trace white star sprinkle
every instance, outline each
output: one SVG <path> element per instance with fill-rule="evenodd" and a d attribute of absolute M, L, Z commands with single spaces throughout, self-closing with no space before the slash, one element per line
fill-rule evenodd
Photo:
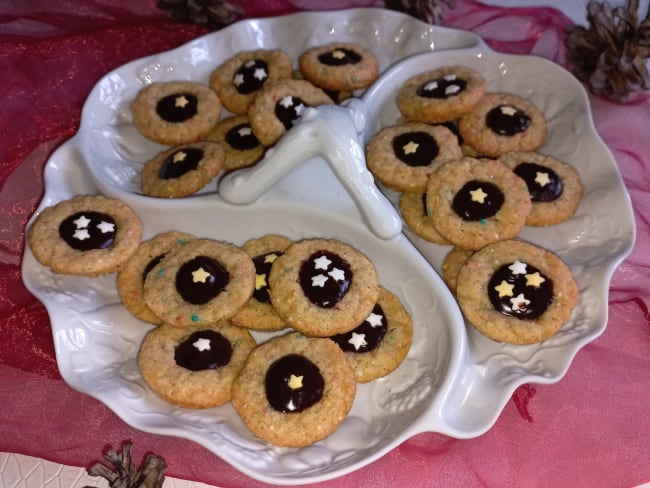
<path fill-rule="evenodd" d="M 515 262 L 508 267 L 509 268 L 513 275 L 524 274 L 526 273 L 526 264 L 518 260 L 515 261 Z"/>
<path fill-rule="evenodd" d="M 353 345 L 357 351 L 362 347 L 367 345 L 367 343 L 365 339 L 365 334 L 359 334 L 355 332 L 352 332 L 352 336 L 347 342 Z"/>
<path fill-rule="evenodd" d="M 444 76 L 443 79 L 447 81 L 453 81 L 457 79 L 456 75 L 452 73 L 451 73 Z"/>
<path fill-rule="evenodd" d="M 289 95 L 288 95 L 284 97 L 283 97 L 279 103 L 280 103 L 280 105 L 286 108 L 288 108 L 292 106 L 293 104 L 293 97 Z"/>
<path fill-rule="evenodd" d="M 189 102 L 189 101 L 185 96 L 181 95 L 181 96 L 175 98 L 175 107 L 177 107 L 184 108 Z"/>
<path fill-rule="evenodd" d="M 89 225 L 90 221 L 90 219 L 89 219 L 83 215 L 73 221 L 77 229 L 81 228 L 85 228 Z"/>
<path fill-rule="evenodd" d="M 247 127 L 243 127 L 238 130 L 238 135 L 242 137 L 247 136 L 252 134 L 252 130 L 251 127 L 245 126 Z"/>
<path fill-rule="evenodd" d="M 547 172 L 536 172 L 536 176 L 534 181 L 539 185 L 543 187 L 549 184 L 550 184 L 550 180 L 549 175 Z"/>
<path fill-rule="evenodd" d="M 328 259 L 325 255 L 323 255 L 318 258 L 314 260 L 314 268 L 317 269 L 327 270 L 332 261 Z"/>
<path fill-rule="evenodd" d="M 96 226 L 102 233 L 106 233 L 113 232 L 115 229 L 115 224 L 103 221 L 101 223 Z"/>
<path fill-rule="evenodd" d="M 90 239 L 90 235 L 87 229 L 79 229 L 74 232 L 73 237 L 74 238 L 80 240 Z"/>
<path fill-rule="evenodd" d="M 517 109 L 514 107 L 505 105 L 500 108 L 501 113 L 508 116 L 513 116 L 517 113 Z"/>
<path fill-rule="evenodd" d="M 510 299 L 512 311 L 518 311 L 525 310 L 527 305 L 530 303 L 530 300 L 526 299 L 523 293 L 520 293 L 519 295 L 515 297 Z"/>
<path fill-rule="evenodd" d="M 297 116 L 301 116 L 305 109 L 305 105 L 301 103 L 302 104 L 296 105 L 294 109 Z"/>
<path fill-rule="evenodd" d="M 251 67 L 255 65 L 255 60 L 253 59 L 249 59 L 251 60 L 246 61 L 246 63 L 244 63 L 244 67 L 248 67 L 247 68 Z"/>
<path fill-rule="evenodd" d="M 313 277 L 312 278 L 312 286 L 315 287 L 323 287 L 328 278 L 327 276 L 320 274 Z"/>
<path fill-rule="evenodd" d="M 457 85 L 450 85 L 445 88 L 445 93 L 446 95 L 455 94 L 461 91 L 460 87 Z"/>
<path fill-rule="evenodd" d="M 234 76 L 233 80 L 233 84 L 238 87 L 239 86 L 244 82 L 244 78 L 242 74 L 238 74 Z"/>
<path fill-rule="evenodd" d="M 378 314 L 372 313 L 371 313 L 366 320 L 373 328 L 381 326 L 382 320 L 382 316 Z"/>
<path fill-rule="evenodd" d="M 211 276 L 209 272 L 205 271 L 202 267 L 198 267 L 200 268 L 192 272 L 192 278 L 194 283 L 206 283 L 207 278 Z"/>
<path fill-rule="evenodd" d="M 266 78 L 268 76 L 267 75 L 266 71 L 262 68 L 257 68 L 254 72 L 253 77 L 259 80 L 262 80 Z"/>
<path fill-rule="evenodd" d="M 424 90 L 427 91 L 432 91 L 437 89 L 438 88 L 438 84 L 437 81 L 430 81 L 424 86 Z"/>
<path fill-rule="evenodd" d="M 341 281 L 345 279 L 345 275 L 344 271 L 338 268 L 335 268 L 328 272 L 328 275 L 334 279 L 336 281 Z"/>
<path fill-rule="evenodd" d="M 197 350 L 202 352 L 203 351 L 210 350 L 211 348 L 210 340 L 206 338 L 198 338 L 193 344 L 193 345 Z"/>

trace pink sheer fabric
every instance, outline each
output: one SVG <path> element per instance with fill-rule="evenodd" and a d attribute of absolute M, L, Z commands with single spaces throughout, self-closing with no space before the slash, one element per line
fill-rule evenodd
<path fill-rule="evenodd" d="M 117 447 L 127 440 L 134 442 L 136 461 L 150 451 L 164 457 L 169 464 L 168 475 L 228 487 L 265 485 L 252 481 L 197 444 L 186 440 L 148 434 L 129 427 L 98 401 L 70 389 L 58 374 L 47 311 L 23 286 L 20 275 L 24 225 L 38 203 L 43 191 L 42 168 L 53 149 L 77 131 L 82 103 L 95 82 L 108 71 L 135 58 L 171 48 L 205 33 L 200 27 L 170 22 L 151 2 L 101 0 L 73 1 L 26 0 L 0 3 L 0 135 L 0 331 L 0 451 L 17 452 L 84 467 L 99 459 L 106 445 Z M 650 93 L 641 93 L 624 105 L 592 97 L 593 114 L 597 129 L 613 153 L 633 200 L 638 228 L 637 243 L 630 257 L 617 270 L 611 284 L 609 325 L 603 336 L 580 351 L 564 380 L 552 386 L 526 385 L 516 391 L 492 430 L 475 440 L 457 440 L 433 433 L 416 436 L 366 468 L 319 486 L 618 486 L 629 486 L 650 481 L 650 420 L 645 403 L 650 394 L 650 315 L 649 311 L 650 245 L 650 142 L 645 133 L 650 114 Z M 540 8 L 509 9 L 488 7 L 472 0 L 458 0 L 458 8 L 447 12 L 444 25 L 478 32 L 495 50 L 539 55 L 564 63 L 563 35 L 569 20 L 555 10 Z M 245 1 L 247 17 L 277 15 L 301 9 L 322 8 L 322 2 L 301 0 Z M 377 5 L 381 2 L 340 0 L 333 7 Z"/>

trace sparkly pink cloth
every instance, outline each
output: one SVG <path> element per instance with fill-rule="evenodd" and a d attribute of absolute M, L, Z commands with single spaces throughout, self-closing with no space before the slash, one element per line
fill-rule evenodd
<path fill-rule="evenodd" d="M 78 466 L 87 466 L 98 460 L 107 444 L 118 448 L 126 439 L 134 443 L 136 462 L 149 451 L 167 459 L 168 475 L 227 487 L 264 485 L 247 478 L 200 446 L 190 441 L 144 433 L 129 427 L 98 401 L 72 390 L 62 380 L 57 369 L 48 317 L 44 307 L 23 286 L 20 274 L 24 225 L 43 194 L 42 167 L 53 150 L 78 129 L 81 107 L 92 86 L 105 73 L 133 59 L 176 46 L 205 33 L 200 27 L 170 22 L 152 1 L 124 0 L 19 0 L 0 4 L 0 331 L 0 451 L 18 452 Z M 634 251 L 615 273 L 610 290 L 610 320 L 604 335 L 580 351 L 565 378 L 554 386 L 526 385 L 518 389 L 493 428 L 478 439 L 458 440 L 431 433 L 416 436 L 366 468 L 319 486 L 407 486 L 518 486 L 627 487 L 650 481 L 650 417 L 647 406 L 650 395 L 650 196 L 650 144 L 646 124 L 650 117 L 650 92 L 622 105 L 591 97 L 596 128 L 614 154 L 634 203 L 639 235 Z M 537 54 L 563 63 L 563 30 L 571 22 L 554 10 L 541 8 L 509 9 L 488 7 L 471 0 L 458 0 L 458 7 L 446 14 L 445 25 L 477 32 L 497 51 Z M 300 9 L 321 8 L 324 2 L 302 0 L 246 1 L 247 16 L 279 15 Z M 332 7 L 377 5 L 382 2 L 338 1 Z"/>

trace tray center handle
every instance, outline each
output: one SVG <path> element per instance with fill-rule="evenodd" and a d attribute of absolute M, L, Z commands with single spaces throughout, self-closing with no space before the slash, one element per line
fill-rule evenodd
<path fill-rule="evenodd" d="M 299 122 L 285 134 L 257 165 L 228 174 L 219 182 L 219 194 L 225 201 L 235 204 L 248 204 L 254 201 L 271 186 L 296 166 L 311 157 L 322 156 L 354 201 L 369 228 L 380 238 L 389 239 L 399 234 L 402 228 L 401 219 L 395 208 L 376 186 L 372 175 L 366 167 L 364 148 L 360 136 L 367 122 L 365 101 L 352 97 L 340 105 L 323 105 L 306 109 Z"/>

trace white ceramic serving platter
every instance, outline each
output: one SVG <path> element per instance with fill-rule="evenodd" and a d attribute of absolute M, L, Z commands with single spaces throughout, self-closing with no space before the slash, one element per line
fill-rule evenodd
<path fill-rule="evenodd" d="M 55 152 L 45 167 L 45 194 L 37 211 L 77 194 L 102 193 L 125 200 L 142 218 L 145 239 L 170 228 L 237 244 L 272 231 L 292 238 L 325 237 L 347 241 L 369 256 L 377 268 L 381 284 L 399 296 L 414 320 L 414 344 L 399 369 L 382 379 L 360 386 L 349 419 L 328 439 L 303 449 L 278 448 L 260 441 L 249 433 L 230 405 L 204 410 L 176 408 L 155 397 L 141 378 L 135 361 L 141 339 L 151 326 L 132 317 L 119 303 L 114 275 L 91 279 L 56 275 L 38 264 L 27 247 L 23 263 L 23 282 L 49 309 L 60 374 L 72 387 L 100 399 L 126 422 L 142 430 L 187 438 L 200 443 L 247 475 L 270 483 L 294 485 L 334 478 L 364 466 L 419 432 L 433 431 L 459 438 L 475 437 L 490 429 L 516 387 L 527 382 L 550 383 L 561 379 L 579 349 L 602 333 L 607 323 L 607 292 L 612 271 L 630 251 L 635 238 L 630 202 L 612 158 L 594 130 L 584 90 L 567 72 L 541 59 L 496 55 L 473 34 L 436 27 L 385 9 L 354 9 L 334 12 L 303 13 L 269 19 L 244 21 L 170 51 L 131 62 L 105 76 L 94 88 L 85 104 L 79 133 Z M 377 129 L 398 119 L 393 96 L 400 82 L 421 69 L 449 63 L 472 65 L 485 75 L 489 88 L 526 95 L 544 111 L 551 129 L 545 151 L 571 163 L 581 171 L 587 194 L 572 221 L 549 229 L 527 229 L 522 236 L 557 252 L 572 268 L 580 287 L 579 303 L 569 323 L 554 338 L 535 346 L 508 346 L 485 339 L 465 324 L 456 303 L 436 272 L 449 248 L 428 243 L 401 230 L 392 204 L 396 195 L 379 193 L 363 167 L 362 146 Z M 256 48 L 283 48 L 294 60 L 307 47 L 336 40 L 358 41 L 377 53 L 384 76 L 362 96 L 337 112 L 313 110 L 259 166 L 211 183 L 200 195 L 180 200 L 152 199 L 139 194 L 139 168 L 163 147 L 143 139 L 133 127 L 128 105 L 140 88 L 153 81 L 184 79 L 206 82 L 212 69 L 237 51 Z M 248 182 L 256 189 L 236 205 L 236 189 L 248 189 Z"/>

